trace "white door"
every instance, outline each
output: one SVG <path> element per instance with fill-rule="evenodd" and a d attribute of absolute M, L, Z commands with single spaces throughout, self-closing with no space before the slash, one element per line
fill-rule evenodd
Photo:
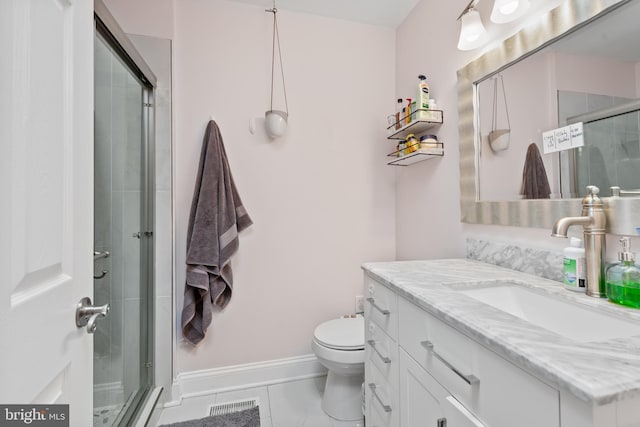
<path fill-rule="evenodd" d="M 93 180 L 93 0 L 0 0 L 0 395 L 0 404 L 70 404 L 71 426 L 92 426 L 92 336 L 75 324 L 76 305 L 82 297 L 92 296 Z"/>

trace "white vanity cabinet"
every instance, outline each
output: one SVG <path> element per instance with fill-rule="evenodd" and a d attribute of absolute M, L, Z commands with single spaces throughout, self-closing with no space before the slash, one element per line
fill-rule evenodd
<path fill-rule="evenodd" d="M 640 311 L 615 306 L 605 301 L 571 293 L 565 295 L 561 284 L 519 272 L 464 259 L 404 261 L 365 264 L 365 293 L 369 299 L 365 308 L 366 339 L 366 426 L 371 427 L 577 427 L 640 427 Z M 586 310 L 598 310 L 639 326 L 621 337 L 585 342 L 554 332 L 554 323 L 545 328 L 493 308 L 481 301 L 461 296 L 459 289 L 481 286 L 482 282 L 524 287 Z M 584 327 L 604 327 L 597 322 Z"/>
<path fill-rule="evenodd" d="M 365 281 L 365 405 L 365 418 L 367 427 L 400 427 L 398 386 L 399 380 L 399 367 L 397 338 L 398 334 L 398 311 L 396 294 L 391 290 L 367 277 Z"/>
<path fill-rule="evenodd" d="M 366 401 L 365 418 L 367 427 L 515 427 L 560 427 L 559 392 L 508 362 L 402 297 L 398 296 L 390 289 L 368 277 L 365 282 L 366 301 L 365 310 L 365 335 L 366 345 L 365 373 Z"/>
<path fill-rule="evenodd" d="M 483 427 L 483 425 L 437 382 L 433 377 L 402 349 L 400 349 L 400 392 L 401 398 L 400 403 L 401 425 L 415 427 Z"/>
<path fill-rule="evenodd" d="M 488 427 L 559 427 L 559 392 L 454 329 L 404 298 L 398 299 L 399 322 L 399 347 L 424 370 L 424 378 L 430 379 L 434 397 L 442 393 L 434 389 L 436 385 L 443 387 L 453 400 L 454 406 L 474 415 L 469 422 Z M 401 364 L 401 384 L 405 376 L 416 377 L 415 369 L 404 369 Z M 409 395 L 413 389 L 401 389 L 401 400 L 412 399 Z M 418 424 L 404 423 L 405 412 L 401 411 L 401 426 L 412 426 Z M 453 422 L 447 418 L 447 427 L 458 427 Z M 413 414 L 406 413 L 406 419 L 413 420 Z M 402 396 L 405 391 L 407 396 Z"/>

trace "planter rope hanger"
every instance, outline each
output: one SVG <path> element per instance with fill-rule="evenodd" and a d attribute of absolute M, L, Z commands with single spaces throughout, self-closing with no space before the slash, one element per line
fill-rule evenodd
<path fill-rule="evenodd" d="M 271 73 L 271 86 L 270 109 L 265 112 L 265 125 L 268 136 L 273 139 L 282 136 L 286 132 L 288 120 L 288 107 L 285 82 L 283 65 L 282 64 L 282 58 L 277 21 L 277 9 L 274 0 L 272 8 L 264 11 L 273 14 L 272 56 Z M 273 109 L 274 80 L 275 68 L 275 55 L 276 41 L 277 43 L 284 96 L 285 106 L 285 111 L 277 110 Z"/>
<path fill-rule="evenodd" d="M 490 147 L 494 152 L 503 151 L 509 148 L 510 142 L 510 122 L 505 89 L 504 84 L 503 77 L 501 74 L 497 77 L 494 78 L 492 120 L 492 129 L 488 136 Z M 498 77 L 499 77 L 501 85 L 507 122 L 507 128 L 497 129 L 498 103 Z"/>

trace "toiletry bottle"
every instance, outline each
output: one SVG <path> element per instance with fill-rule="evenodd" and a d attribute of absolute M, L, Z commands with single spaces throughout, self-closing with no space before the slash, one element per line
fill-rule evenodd
<path fill-rule="evenodd" d="M 409 154 L 418 150 L 419 146 L 419 142 L 417 138 L 416 138 L 414 134 L 409 134 L 408 136 L 407 134 L 405 154 Z"/>
<path fill-rule="evenodd" d="M 401 98 L 397 99 L 396 107 L 396 111 L 395 115 L 396 119 L 395 128 L 399 130 L 402 126 L 401 120 L 403 109 L 403 100 L 404 99 Z"/>
<path fill-rule="evenodd" d="M 573 291 L 584 292 L 586 291 L 586 273 L 585 250 L 582 246 L 582 242 L 581 239 L 571 237 L 570 242 L 570 246 L 565 248 L 563 252 L 563 281 L 566 288 Z"/>
<path fill-rule="evenodd" d="M 418 86 L 416 111 L 417 111 L 415 118 L 417 120 L 426 120 L 428 112 L 426 110 L 430 109 L 429 100 L 429 86 L 426 81 L 426 77 L 423 75 L 418 75 L 419 82 Z"/>
<path fill-rule="evenodd" d="M 623 305 L 636 308 L 640 308 L 640 269 L 634 262 L 634 253 L 630 252 L 630 242 L 628 237 L 623 237 L 619 240 L 622 244 L 622 251 L 618 253 L 618 258 L 620 263 L 612 265 L 607 269 L 606 276 L 606 294 L 610 301 Z"/>
<path fill-rule="evenodd" d="M 412 119 L 411 114 L 412 113 L 411 109 L 412 99 L 410 98 L 406 98 L 407 104 L 405 108 L 405 124 L 407 124 L 411 123 Z"/>
<path fill-rule="evenodd" d="M 435 99 L 430 99 L 429 102 L 429 110 L 427 120 L 441 123 L 442 121 L 441 116 L 439 111 L 433 111 L 438 109 L 437 108 L 437 107 Z"/>
<path fill-rule="evenodd" d="M 438 140 L 436 135 L 431 134 L 427 134 L 420 137 L 420 149 L 438 148 Z"/>
<path fill-rule="evenodd" d="M 397 153 L 398 157 L 405 155 L 406 145 L 406 141 L 401 139 L 397 146 L 398 151 Z"/>

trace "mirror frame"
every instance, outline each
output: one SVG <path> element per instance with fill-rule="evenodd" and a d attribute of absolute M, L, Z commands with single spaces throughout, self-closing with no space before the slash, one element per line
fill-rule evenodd
<path fill-rule="evenodd" d="M 581 199 L 514 200 L 508 201 L 479 201 L 479 185 L 477 181 L 479 161 L 476 155 L 476 148 L 481 140 L 477 131 L 478 127 L 476 111 L 477 105 L 476 84 L 542 49 L 563 36 L 585 26 L 599 16 L 633 0 L 602 0 L 585 2 L 585 0 L 566 0 L 563 4 L 542 16 L 534 23 L 524 28 L 497 47 L 473 61 L 458 71 L 459 148 L 460 156 L 460 189 L 461 221 L 465 223 L 523 227 L 550 228 L 556 220 L 562 217 L 579 215 L 581 211 Z"/>

